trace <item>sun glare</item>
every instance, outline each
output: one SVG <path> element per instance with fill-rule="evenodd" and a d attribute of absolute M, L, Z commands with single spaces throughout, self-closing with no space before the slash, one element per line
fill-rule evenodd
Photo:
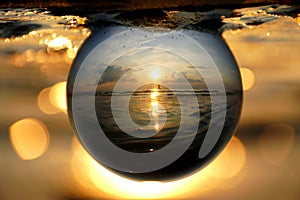
<path fill-rule="evenodd" d="M 246 162 L 245 148 L 242 142 L 238 138 L 234 137 L 226 148 L 217 159 L 204 169 L 188 177 L 183 178 L 179 180 L 168 182 L 163 182 L 151 181 L 141 182 L 127 179 L 111 172 L 105 168 L 96 161 L 85 151 L 75 137 L 73 141 L 73 150 L 72 169 L 75 177 L 79 184 L 89 191 L 90 195 L 106 195 L 100 192 L 101 191 L 107 194 L 110 198 L 143 199 L 181 198 L 182 196 L 189 198 L 206 194 L 217 189 L 225 189 L 236 186 L 240 180 L 238 175 L 242 170 Z M 226 181 L 227 185 L 223 185 Z"/>
<path fill-rule="evenodd" d="M 160 74 L 158 70 L 156 69 L 155 71 L 154 69 L 151 73 L 151 78 L 154 80 L 158 80 L 160 78 Z"/>
<path fill-rule="evenodd" d="M 151 92 L 151 96 L 150 94 L 152 100 L 156 99 L 158 95 L 159 95 L 157 91 L 155 91 Z"/>

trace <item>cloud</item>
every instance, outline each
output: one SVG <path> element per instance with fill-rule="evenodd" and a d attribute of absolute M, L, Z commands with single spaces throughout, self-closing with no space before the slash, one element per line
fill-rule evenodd
<path fill-rule="evenodd" d="M 116 82 L 128 71 L 130 70 L 128 68 L 123 69 L 122 67 L 114 66 L 108 66 L 104 72 L 103 73 L 100 79 L 100 83 L 115 82 Z"/>

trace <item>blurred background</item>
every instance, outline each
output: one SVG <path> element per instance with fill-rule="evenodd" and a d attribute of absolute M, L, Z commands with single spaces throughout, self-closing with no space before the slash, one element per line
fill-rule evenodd
<path fill-rule="evenodd" d="M 89 156 L 75 138 L 67 116 L 66 95 L 66 83 L 70 67 L 82 43 L 92 32 L 92 24 L 100 18 L 113 18 L 115 14 L 91 13 L 70 11 L 70 7 L 66 8 L 69 12 L 62 13 L 63 8 L 15 8 L 7 3 L 10 7 L 0 9 L 0 178 L 0 200 L 24 199 L 57 200 L 140 199 L 290 199 L 300 199 L 300 156 L 300 108 L 299 104 L 300 94 L 300 14 L 298 5 L 273 4 L 269 5 L 237 5 L 220 9 L 215 7 L 199 12 L 179 8 L 165 11 L 167 18 L 194 21 L 217 15 L 222 22 L 222 36 L 232 51 L 239 65 L 243 81 L 244 103 L 240 122 L 235 135 L 231 142 L 216 160 L 206 168 L 191 176 L 181 180 L 166 183 L 156 182 L 138 182 L 122 178 L 106 170 Z M 17 0 L 15 6 L 20 4 Z"/>

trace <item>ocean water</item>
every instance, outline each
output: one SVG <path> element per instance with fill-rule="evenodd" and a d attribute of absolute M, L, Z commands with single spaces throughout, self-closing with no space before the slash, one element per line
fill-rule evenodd
<path fill-rule="evenodd" d="M 179 128 L 181 121 L 181 117 L 187 117 L 187 122 L 194 122 L 193 118 L 199 114 L 197 110 L 199 109 L 200 113 L 198 124 L 189 124 L 199 126 L 197 135 L 205 135 L 206 132 L 211 121 L 211 95 L 219 96 L 217 93 L 213 94 L 207 91 L 172 91 L 164 89 L 154 89 L 150 90 L 139 90 L 134 92 L 130 92 L 114 93 L 113 95 L 117 96 L 117 104 L 125 103 L 127 98 L 130 98 L 128 109 L 117 107 L 113 115 L 111 105 L 112 93 L 97 93 L 95 100 L 95 105 L 99 122 L 105 133 L 115 144 L 124 149 L 134 152 L 151 152 L 159 149 L 168 144 L 176 134 Z M 129 126 L 124 129 L 132 131 L 138 131 L 141 135 L 144 130 L 151 131 L 154 136 L 146 139 L 144 138 L 136 138 L 127 134 L 119 128 L 114 119 L 114 115 L 118 115 L 122 119 L 128 117 L 125 113 L 129 111 L 131 119 L 140 127 L 133 127 L 125 123 L 120 126 Z M 230 119 L 231 122 L 238 119 L 238 107 L 240 94 L 236 92 L 227 94 L 228 107 Z M 219 103 L 215 102 L 219 107 L 216 112 L 223 111 L 220 107 L 223 99 L 219 98 Z M 176 96 L 182 96 L 184 104 L 180 104 Z M 190 137 L 193 137 L 192 134 L 187 134 L 181 139 L 184 140 Z M 190 100 L 192 95 L 197 97 L 197 103 Z M 218 118 L 214 119 L 214 121 L 218 123 Z M 182 110 L 186 110 L 186 113 L 181 113 Z M 228 125 L 224 125 L 229 127 L 230 121 Z"/>
<path fill-rule="evenodd" d="M 196 109 L 198 108 L 198 104 L 192 105 L 189 103 L 194 103 L 189 101 L 190 95 L 195 95 L 195 92 L 182 91 L 176 94 L 178 95 L 182 95 L 184 99 L 185 105 L 181 105 L 180 104 L 175 94 L 170 91 L 157 91 L 153 92 L 147 91 L 140 91 L 131 96 L 129 104 L 129 112 L 134 122 L 140 126 L 137 130 L 143 131 L 144 130 L 150 130 L 156 135 L 146 140 L 143 138 L 136 138 L 123 134 L 113 119 L 113 115 L 109 106 L 112 98 L 108 95 L 104 96 L 100 94 L 96 98 L 96 107 L 99 112 L 99 120 L 104 128 L 105 126 L 105 131 L 109 137 L 119 145 L 124 146 L 123 148 L 128 149 L 134 148 L 133 152 L 142 152 L 153 151 L 158 149 L 170 142 L 177 132 L 181 121 L 181 107 L 185 106 L 189 109 L 187 115 L 192 118 Z M 200 132 L 204 133 L 208 126 L 210 119 L 209 111 L 211 102 L 209 96 L 201 96 L 200 91 L 197 95 L 199 101 L 201 101 L 201 107 L 200 109 L 202 114 L 201 118 L 202 126 Z M 118 98 L 118 103 L 122 103 L 127 97 L 128 93 L 115 94 Z M 123 114 L 127 111 L 119 109 L 114 113 L 122 117 L 127 117 Z M 135 148 L 136 144 L 140 144 L 139 148 Z M 156 98 L 153 98 L 153 94 L 155 94 Z M 187 134 L 186 137 L 190 137 Z"/>

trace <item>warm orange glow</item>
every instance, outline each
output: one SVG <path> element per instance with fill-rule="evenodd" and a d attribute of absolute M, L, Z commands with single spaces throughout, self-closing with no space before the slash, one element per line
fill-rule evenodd
<path fill-rule="evenodd" d="M 160 124 L 156 122 L 154 126 L 154 127 L 157 133 L 160 129 Z"/>
<path fill-rule="evenodd" d="M 234 137 L 233 138 L 230 143 L 226 148 L 216 159 L 209 167 L 211 170 L 209 171 L 210 175 L 216 178 L 223 179 L 230 178 L 236 175 L 241 171 L 244 166 L 246 162 L 246 151 L 243 144 L 242 143 L 238 138 Z"/>
<path fill-rule="evenodd" d="M 34 50 L 30 49 L 29 49 L 24 52 L 26 61 L 29 62 L 33 62 L 35 59 L 35 54 Z"/>
<path fill-rule="evenodd" d="M 21 68 L 24 67 L 25 63 L 24 54 L 20 54 L 22 55 L 15 55 L 14 58 L 14 63 L 15 67 Z"/>
<path fill-rule="evenodd" d="M 72 165 L 74 174 L 75 176 L 84 187 L 96 188 L 107 193 L 116 197 L 122 198 L 137 199 L 141 198 L 145 199 L 150 198 L 161 198 L 175 196 L 183 192 L 180 190 L 174 190 L 174 188 L 180 187 L 180 181 L 176 182 L 165 183 L 157 182 L 142 182 L 130 180 L 119 176 L 111 172 L 96 162 L 80 145 L 77 140 L 74 140 L 74 156 Z"/>
<path fill-rule="evenodd" d="M 300 25 L 300 14 L 298 14 L 297 17 L 296 17 L 293 19 L 297 22 L 295 23 L 299 23 L 297 24 Z"/>
<path fill-rule="evenodd" d="M 71 40 L 68 39 L 68 38 L 60 36 L 61 37 L 57 37 L 51 40 L 47 43 L 48 45 L 48 49 L 51 49 L 55 51 L 59 51 L 60 50 L 72 48 L 72 44 Z"/>
<path fill-rule="evenodd" d="M 152 108 L 156 110 L 158 109 L 158 105 L 159 105 L 157 101 L 151 101 Z"/>
<path fill-rule="evenodd" d="M 159 105 L 157 101 L 151 101 L 151 107 L 152 115 L 155 116 L 158 114 L 159 110 Z"/>
<path fill-rule="evenodd" d="M 73 48 L 69 48 L 67 51 L 67 55 L 69 59 L 74 59 L 76 57 L 78 49 L 79 48 L 75 47 Z"/>
<path fill-rule="evenodd" d="M 49 97 L 50 89 L 52 88 L 45 88 L 40 92 L 38 96 L 37 101 L 38 106 L 41 111 L 47 114 L 54 114 L 60 112 L 60 110 L 52 105 L 49 98 L 50 96 Z"/>
<path fill-rule="evenodd" d="M 159 94 L 157 91 L 153 91 L 152 93 L 151 91 L 151 98 L 152 100 L 156 99 Z"/>
<path fill-rule="evenodd" d="M 265 161 L 273 165 L 279 165 L 284 163 L 288 157 L 291 151 L 295 138 L 295 129 L 289 125 L 287 124 L 282 123 L 278 124 L 272 124 L 266 127 L 263 131 L 260 138 L 259 142 L 260 146 L 261 154 Z"/>
<path fill-rule="evenodd" d="M 154 123 L 154 128 L 156 132 L 159 132 L 162 127 L 164 124 L 159 122 L 160 116 L 159 117 L 159 112 L 162 111 L 160 106 L 157 100 L 157 96 L 159 95 L 158 89 L 154 89 L 151 93 L 151 114 L 150 116 Z"/>
<path fill-rule="evenodd" d="M 38 52 L 37 50 L 36 57 L 36 62 L 40 63 L 44 63 L 48 62 L 48 58 L 49 60 L 48 56 L 50 56 L 45 52 L 43 50 L 39 50 Z"/>
<path fill-rule="evenodd" d="M 13 147 L 16 152 L 20 157 L 21 159 L 25 160 L 29 160 L 37 158 L 44 154 L 44 153 L 47 149 L 49 142 L 49 136 L 48 131 L 45 125 L 41 122 L 35 119 L 30 118 L 26 118 L 15 123 L 11 126 L 9 130 L 10 132 L 10 140 Z"/>
<path fill-rule="evenodd" d="M 243 90 L 249 90 L 254 86 L 255 80 L 255 75 L 253 71 L 247 68 L 240 68 L 241 75 L 243 87 Z"/>
<path fill-rule="evenodd" d="M 170 182 L 142 182 L 130 180 L 119 176 L 115 174 L 103 167 L 90 156 L 83 148 L 76 139 L 74 139 L 73 148 L 73 153 L 72 168 L 74 175 L 80 184 L 87 189 L 89 189 L 89 192 L 96 196 L 99 191 L 102 191 L 116 198 L 135 199 L 155 199 L 189 197 L 196 196 L 198 197 L 207 192 L 223 187 L 225 179 L 228 180 L 234 176 L 237 176 L 244 165 L 246 160 L 245 150 L 243 144 L 235 137 L 221 155 L 223 158 L 218 159 L 204 169 L 188 177 L 178 180 Z M 232 179 L 230 184 L 235 181 Z M 225 171 L 223 169 L 225 165 Z"/>
<path fill-rule="evenodd" d="M 62 111 L 66 112 L 67 108 L 66 91 L 66 82 L 60 82 L 51 87 L 49 94 L 50 101 L 53 106 L 61 110 Z"/>

